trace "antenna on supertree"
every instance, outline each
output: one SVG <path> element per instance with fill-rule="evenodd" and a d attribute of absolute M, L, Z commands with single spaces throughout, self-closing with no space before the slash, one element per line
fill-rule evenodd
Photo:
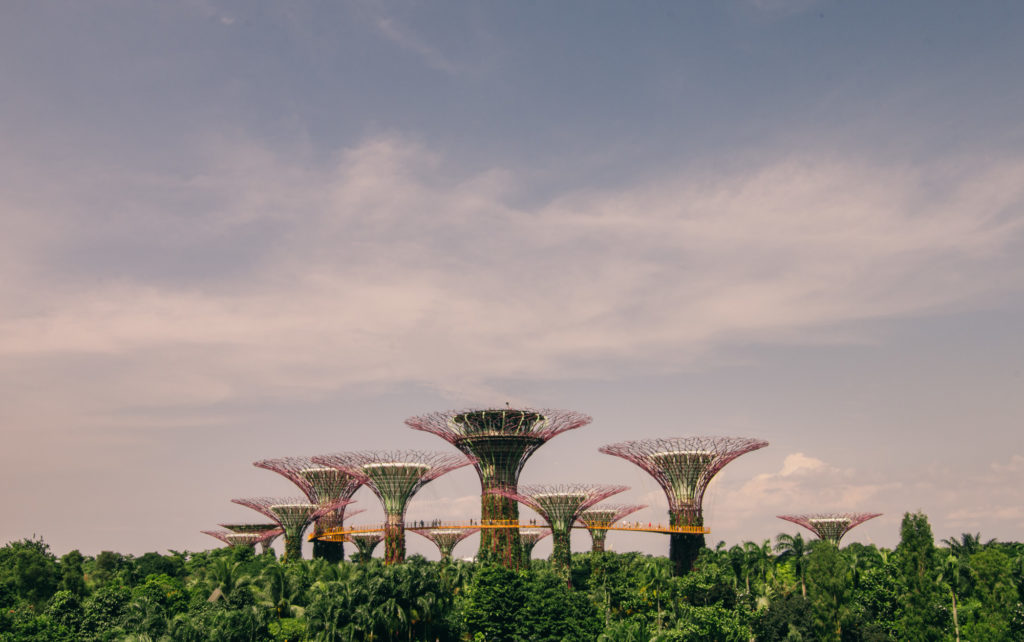
<path fill-rule="evenodd" d="M 539 447 L 558 434 L 590 423 L 591 417 L 578 412 L 550 409 L 513 409 L 507 407 L 436 412 L 407 419 L 405 423 L 414 429 L 432 433 L 444 439 L 475 460 L 475 466 L 481 481 L 481 523 L 518 523 L 519 511 L 516 501 L 504 495 L 490 492 L 499 489 L 516 492 L 520 473 L 527 460 Z M 517 568 L 521 558 L 519 530 L 515 528 L 485 528 L 482 532 L 477 559 L 481 561 L 497 561 L 510 568 Z"/>
<path fill-rule="evenodd" d="M 524 563 L 528 563 L 531 558 L 532 552 L 538 541 L 552 534 L 550 529 L 532 529 L 520 529 L 519 534 L 522 550 L 522 556 Z"/>
<path fill-rule="evenodd" d="M 235 533 L 256 533 L 267 534 L 266 538 L 259 542 L 261 547 L 261 552 L 266 554 L 272 544 L 283 532 L 283 531 L 277 523 L 271 523 L 269 524 L 220 524 L 221 527 Z"/>
<path fill-rule="evenodd" d="M 324 505 L 350 499 L 362 484 L 359 479 L 340 470 L 316 464 L 310 457 L 283 457 L 254 462 L 254 466 L 275 472 L 285 477 L 294 483 L 313 504 Z M 313 559 L 322 558 L 332 563 L 336 563 L 344 560 L 344 550 L 342 542 L 322 540 L 316 537 L 329 528 L 340 527 L 345 519 L 346 508 L 344 504 L 339 508 L 328 512 L 316 520 L 314 526 Z"/>
<path fill-rule="evenodd" d="M 621 457 L 639 466 L 651 475 L 662 487 L 668 499 L 670 526 L 703 526 L 702 500 L 706 489 L 712 478 L 727 464 L 741 455 L 768 446 L 768 441 L 745 438 L 709 436 L 694 436 L 679 438 L 664 438 L 623 442 L 600 447 L 600 452 Z M 704 533 L 671 533 L 669 555 L 675 574 L 680 575 L 690 570 L 705 542 Z"/>
<path fill-rule="evenodd" d="M 270 539 L 276 538 L 282 531 L 278 528 L 260 532 L 236 532 L 229 530 L 203 530 L 202 533 L 215 537 L 231 547 L 250 547 L 255 548 L 256 543 L 263 543 Z"/>
<path fill-rule="evenodd" d="M 384 533 L 380 531 L 371 532 L 353 533 L 348 536 L 350 541 L 357 547 L 358 551 L 353 557 L 355 561 L 362 563 L 368 562 L 372 557 L 373 552 L 376 547 L 384 538 Z"/>
<path fill-rule="evenodd" d="M 308 498 L 283 498 L 258 497 L 235 499 L 231 501 L 257 511 L 278 523 L 279 527 L 283 529 L 285 540 L 285 549 L 283 560 L 292 561 L 301 559 L 302 536 L 309 524 L 322 515 L 339 507 L 340 502 L 335 504 L 320 505 L 308 502 Z"/>
<path fill-rule="evenodd" d="M 621 519 L 626 516 L 647 507 L 647 505 L 605 505 L 589 508 L 581 513 L 578 520 L 587 528 L 592 540 L 592 547 L 591 552 L 595 553 L 604 552 L 608 529 Z"/>
<path fill-rule="evenodd" d="M 814 514 L 792 515 L 777 515 L 778 518 L 803 526 L 814 533 L 819 539 L 830 542 L 838 547 L 841 539 L 848 531 L 866 521 L 881 515 L 881 513 L 818 513 Z"/>
<path fill-rule="evenodd" d="M 478 528 L 451 528 L 447 529 L 427 528 L 417 528 L 409 529 L 433 542 L 438 548 L 441 555 L 441 562 L 450 562 L 452 557 L 453 550 L 458 543 L 482 529 Z"/>
<path fill-rule="evenodd" d="M 358 478 L 374 492 L 382 502 L 386 516 L 384 532 L 385 540 L 385 564 L 392 564 L 404 561 L 405 553 L 404 518 L 409 499 L 425 484 L 450 471 L 471 463 L 470 459 L 457 454 L 416 451 L 383 451 L 379 452 L 360 452 L 318 456 L 313 458 L 316 463 L 338 469 Z"/>
<path fill-rule="evenodd" d="M 527 505 L 547 521 L 552 532 L 553 544 L 552 563 L 567 573 L 571 564 L 570 541 L 570 532 L 574 523 L 584 510 L 613 495 L 628 490 L 627 486 L 618 486 L 576 483 L 556 485 L 530 485 L 522 487 L 518 493 L 503 489 L 496 489 L 489 492 L 498 493 Z"/>

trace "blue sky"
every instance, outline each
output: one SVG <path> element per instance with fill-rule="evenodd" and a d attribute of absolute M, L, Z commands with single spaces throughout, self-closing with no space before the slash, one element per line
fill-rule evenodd
<path fill-rule="evenodd" d="M 893 546 L 903 511 L 924 509 L 940 539 L 967 531 L 1016 540 L 1022 531 L 1024 316 L 1024 80 L 1024 11 L 1015 3 L 846 3 L 766 0 L 699 4 L 551 3 L 7 3 L 0 11 L 0 419 L 7 446 L 0 455 L 0 540 L 40 533 L 59 551 L 198 549 L 215 544 L 197 531 L 250 516 L 230 497 L 293 493 L 287 482 L 249 464 L 268 457 L 373 448 L 447 448 L 443 441 L 403 427 L 405 417 L 438 409 L 506 403 L 577 409 L 594 415 L 593 425 L 558 437 L 534 456 L 522 476 L 528 482 L 609 481 L 634 487 L 621 500 L 653 505 L 640 519 L 660 519 L 665 499 L 639 469 L 596 453 L 601 444 L 647 436 L 734 434 L 768 439 L 773 445 L 729 464 L 707 497 L 711 540 L 759 540 L 793 528 L 773 515 L 821 510 L 884 511 L 849 537 Z M 409 509 L 414 518 L 476 516 L 476 480 L 467 470 L 428 485 Z M 618 550 L 664 551 L 656 536 L 622 535 L 609 541 Z M 378 509 L 369 492 L 357 497 L 371 519 Z"/>

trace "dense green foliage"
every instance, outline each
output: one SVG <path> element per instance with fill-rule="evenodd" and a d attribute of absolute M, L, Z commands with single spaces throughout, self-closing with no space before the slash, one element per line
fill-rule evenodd
<path fill-rule="evenodd" d="M 674 578 L 670 560 L 636 554 L 590 553 L 573 556 L 570 589 L 563 574 L 544 561 L 534 561 L 519 571 L 488 563 L 430 562 L 416 555 L 401 564 L 312 561 L 279 562 L 272 553 L 257 556 L 248 548 L 130 557 L 106 551 L 92 558 L 73 551 L 58 559 L 41 539 L 25 539 L 0 547 L 0 640 L 77 641 L 423 640 L 552 641 L 733 641 L 834 640 L 838 641 L 925 640 L 1024 640 L 1024 544 L 983 541 L 970 533 L 936 544 L 925 515 L 909 513 L 903 520 L 900 543 L 894 551 L 854 543 L 841 550 L 828 543 L 804 541 L 799 535 L 781 534 L 775 541 L 702 549 L 692 572 Z"/>

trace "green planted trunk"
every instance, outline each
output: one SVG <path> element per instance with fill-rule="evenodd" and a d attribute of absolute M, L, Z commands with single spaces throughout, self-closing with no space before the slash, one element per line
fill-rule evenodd
<path fill-rule="evenodd" d="M 404 562 L 406 550 L 405 541 L 405 531 L 402 516 L 388 515 L 384 530 L 385 554 L 385 564 L 394 564 Z"/>
<path fill-rule="evenodd" d="M 701 550 L 706 546 L 704 534 L 672 533 L 670 537 L 670 544 L 669 557 L 672 564 L 674 576 L 681 576 L 691 571 Z M 684 510 L 677 513 L 670 513 L 670 526 L 703 526 L 702 514 Z"/>
<path fill-rule="evenodd" d="M 512 569 L 519 569 L 522 553 L 518 528 L 486 528 L 487 523 L 518 523 L 519 515 L 519 505 L 517 501 L 509 498 L 484 492 L 481 499 L 481 521 L 484 526 L 480 532 L 480 546 L 478 554 L 478 561 L 496 563 Z"/>
<path fill-rule="evenodd" d="M 302 559 L 302 539 L 305 528 L 288 528 L 284 534 L 284 550 L 283 561 L 296 561 Z"/>
<path fill-rule="evenodd" d="M 607 536 L 607 529 L 588 529 L 592 539 L 592 553 L 600 553 L 605 552 L 605 544 Z"/>

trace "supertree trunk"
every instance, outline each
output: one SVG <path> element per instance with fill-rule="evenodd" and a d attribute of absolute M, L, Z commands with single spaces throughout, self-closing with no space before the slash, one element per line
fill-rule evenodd
<path fill-rule="evenodd" d="M 288 562 L 302 560 L 302 541 L 303 529 L 298 529 L 290 528 L 285 531 L 284 538 L 284 553 L 282 561 Z"/>
<path fill-rule="evenodd" d="M 566 530 L 552 530 L 552 540 L 553 548 L 550 560 L 553 565 L 564 574 L 568 575 L 571 565 L 570 531 Z"/>
<path fill-rule="evenodd" d="M 384 528 L 385 554 L 385 564 L 394 564 L 403 562 L 405 558 L 405 532 L 402 515 L 388 515 Z"/>
<path fill-rule="evenodd" d="M 482 562 L 493 562 L 515 570 L 520 569 L 522 558 L 522 549 L 518 528 L 482 528 L 480 538 L 480 544 L 477 561 Z M 489 522 L 504 522 L 518 523 L 519 515 L 519 505 L 516 500 L 500 495 L 487 493 L 486 489 L 481 498 L 481 521 L 485 525 Z"/>
<path fill-rule="evenodd" d="M 670 537 L 669 558 L 672 564 L 674 575 L 679 576 L 685 575 L 692 570 L 701 550 L 706 546 L 706 541 L 703 533 L 696 534 L 692 533 L 672 533 Z M 703 520 L 702 515 L 682 511 L 669 514 L 670 526 L 703 526 Z"/>
<path fill-rule="evenodd" d="M 607 531 L 602 529 L 593 529 L 590 533 L 592 540 L 592 546 L 591 553 L 601 553 L 605 552 L 605 544 L 607 536 Z"/>
<path fill-rule="evenodd" d="M 344 548 L 342 542 L 337 542 L 318 540 L 314 540 L 313 545 L 313 559 L 322 559 L 330 563 L 335 564 L 344 561 Z"/>

